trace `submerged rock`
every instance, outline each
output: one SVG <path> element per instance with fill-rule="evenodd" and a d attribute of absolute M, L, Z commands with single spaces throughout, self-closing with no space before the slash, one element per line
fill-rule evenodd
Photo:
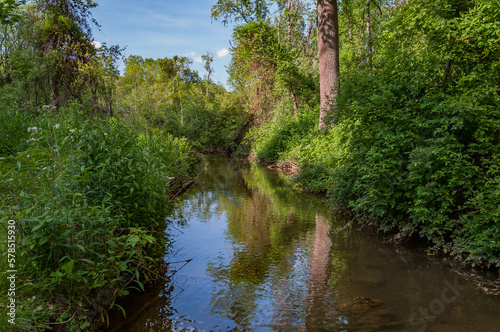
<path fill-rule="evenodd" d="M 393 313 L 389 309 L 381 300 L 362 297 L 358 297 L 350 301 L 339 306 L 337 309 L 341 314 L 345 316 L 345 320 L 346 324 L 345 328 L 350 331 L 371 331 L 384 330 L 398 326 L 402 324 L 401 322 L 395 322 Z"/>

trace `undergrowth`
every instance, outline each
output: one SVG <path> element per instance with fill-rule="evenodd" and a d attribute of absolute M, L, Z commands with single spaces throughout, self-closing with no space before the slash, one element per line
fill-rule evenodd
<path fill-rule="evenodd" d="M 156 278 L 169 240 L 164 236 L 166 214 L 170 206 L 168 200 L 174 183 L 185 181 L 194 170 L 194 158 L 187 141 L 157 132 L 136 132 L 125 126 L 115 117 L 108 120 L 87 119 L 79 113 L 79 104 L 73 104 L 67 113 L 55 116 L 49 108 L 41 110 L 42 115 L 34 117 L 22 112 L 4 112 L 0 114 L 0 136 L 2 140 L 0 163 L 1 220 L 0 237 L 2 248 L 0 264 L 2 312 L 6 312 L 8 282 L 5 271 L 12 269 L 7 266 L 7 222 L 15 223 L 16 253 L 15 264 L 16 272 L 16 326 L 7 323 L 9 316 L 1 314 L 0 325 L 12 330 L 27 330 L 34 331 L 63 326 L 66 331 L 77 331 L 90 328 L 91 322 L 98 318 L 106 320 L 106 311 L 118 296 L 125 295 L 132 288 L 143 289 L 143 282 Z"/>

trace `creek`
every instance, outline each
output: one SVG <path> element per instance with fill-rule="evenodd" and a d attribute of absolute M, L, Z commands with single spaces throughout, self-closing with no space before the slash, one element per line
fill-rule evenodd
<path fill-rule="evenodd" d="M 466 277 L 471 271 L 446 264 L 441 260 L 427 255 L 422 244 L 395 245 L 387 242 L 384 237 L 356 224 L 351 227 L 344 227 L 351 220 L 336 214 L 326 207 L 324 198 L 292 191 L 281 173 L 242 159 L 206 156 L 204 161 L 207 167 L 196 185 L 181 195 L 173 212 L 168 218 L 172 226 L 167 232 L 175 243 L 165 258 L 170 263 L 171 281 L 156 284 L 144 294 L 128 296 L 122 304 L 128 312 L 127 320 L 117 316 L 111 319 L 111 330 L 122 331 L 434 331 L 500 331 L 500 296 L 486 295 L 477 287 L 477 283 Z M 490 273 L 486 278 L 499 277 Z"/>

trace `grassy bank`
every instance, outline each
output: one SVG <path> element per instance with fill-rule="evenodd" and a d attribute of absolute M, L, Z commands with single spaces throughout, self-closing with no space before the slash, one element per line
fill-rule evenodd
<path fill-rule="evenodd" d="M 15 326 L 8 322 L 9 316 L 1 314 L 0 325 L 7 330 L 42 330 L 53 328 L 75 331 L 87 329 L 96 321 L 106 321 L 106 310 L 114 305 L 114 300 L 132 288 L 142 289 L 144 282 L 155 279 L 162 267 L 163 257 L 168 240 L 164 235 L 165 216 L 170 206 L 168 199 L 175 187 L 187 180 L 195 168 L 193 154 L 185 140 L 154 132 L 137 132 L 124 125 L 116 117 L 108 120 L 89 119 L 81 115 L 79 104 L 74 104 L 55 117 L 49 108 L 40 109 L 37 116 L 15 112 L 2 112 L 0 116 L 0 165 L 1 219 L 0 236 L 2 247 L 0 269 L 2 274 L 0 292 L 4 314 L 9 297 L 15 298 Z M 15 237 L 15 259 L 12 266 L 7 265 L 8 235 Z M 15 296 L 8 292 L 10 284 L 6 271 L 15 268 Z M 15 233 L 9 233 L 8 224 L 15 225 Z"/>

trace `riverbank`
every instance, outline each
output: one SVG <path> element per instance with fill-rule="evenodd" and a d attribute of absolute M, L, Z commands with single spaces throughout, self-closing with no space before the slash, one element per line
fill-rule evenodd
<path fill-rule="evenodd" d="M 443 250 L 436 249 L 432 242 L 415 234 L 411 236 L 405 236 L 400 232 L 394 230 L 384 231 L 381 230 L 378 223 L 372 220 L 364 219 L 359 219 L 356 213 L 351 210 L 340 207 L 335 207 L 331 206 L 332 213 L 341 214 L 353 220 L 344 227 L 349 228 L 353 227 L 362 228 L 368 227 L 374 233 L 382 233 L 386 242 L 404 246 L 410 243 L 423 243 L 429 256 L 433 256 L 451 267 L 463 267 L 467 269 L 461 272 L 462 276 L 475 282 L 478 290 L 490 295 L 500 295 L 500 279 L 493 278 L 491 274 L 500 277 L 500 268 L 496 265 L 490 265 L 479 262 L 461 260 L 456 257 L 450 255 Z M 253 162 L 260 163 L 270 169 L 279 171 L 289 180 L 291 189 L 301 192 L 310 192 L 322 195 L 325 201 L 329 199 L 326 191 L 316 191 L 305 188 L 298 187 L 296 177 L 302 172 L 298 164 L 291 160 L 287 160 L 278 162 L 274 162 L 267 160 L 260 160 L 254 157 L 248 157 Z M 356 220 L 355 224 L 352 223 Z"/>
<path fill-rule="evenodd" d="M 207 171 L 199 177 L 198 184 L 181 195 L 171 215 L 173 250 L 165 258 L 172 262 L 169 282 L 161 282 L 142 296 L 129 298 L 127 320 L 119 313 L 109 328 L 124 332 L 174 329 L 274 331 L 279 330 L 332 331 L 351 328 L 413 331 L 428 323 L 428 331 L 489 331 L 498 325 L 499 298 L 486 295 L 477 289 L 475 282 L 462 274 L 464 269 L 449 266 L 438 259 L 428 256 L 420 245 L 414 242 L 401 245 L 386 242 L 382 236 L 368 229 L 346 228 L 351 219 L 332 212 L 324 203 L 324 197 L 291 190 L 285 178 L 278 172 L 240 158 L 227 158 L 219 156 L 206 156 Z M 421 314 L 420 308 L 431 313 L 432 317 Z"/>
<path fill-rule="evenodd" d="M 2 247 L 7 248 L 7 239 L 12 240 L 14 252 L 2 253 L 1 269 L 2 273 L 1 289 L 2 307 L 7 305 L 9 297 L 15 305 L 13 317 L 1 315 L 0 324 L 7 331 L 29 330 L 36 331 L 51 328 L 66 330 L 92 330 L 98 321 L 106 321 L 107 311 L 114 306 L 117 298 L 128 293 L 130 288 L 143 289 L 145 283 L 158 279 L 164 272 L 163 254 L 171 242 L 163 235 L 167 225 L 165 217 L 171 206 L 169 197 L 182 189 L 190 180 L 196 169 L 194 154 L 185 140 L 155 132 L 137 132 L 116 118 L 105 119 L 89 119 L 79 111 L 81 106 L 75 104 L 54 116 L 51 109 L 43 109 L 36 115 L 26 112 L 4 112 L 0 117 L 1 147 L 0 172 L 0 189 L 2 196 L 0 219 L 4 227 L 0 228 Z M 15 271 L 14 292 L 8 292 L 7 271 Z M 13 235 L 7 227 L 11 222 L 16 226 Z"/>
<path fill-rule="evenodd" d="M 339 108 L 337 119 L 330 129 L 321 131 L 316 130 L 317 112 L 305 112 L 296 118 L 288 118 L 253 130 L 250 138 L 253 157 L 280 163 L 291 161 L 299 165 L 300 171 L 293 181 L 297 188 L 326 193 L 329 204 L 355 213 L 360 218 L 376 224 L 381 231 L 399 234 L 402 240 L 416 235 L 427 239 L 432 245 L 432 250 L 440 250 L 467 264 L 498 268 L 500 264 L 499 186 L 500 176 L 499 141 L 494 139 L 500 131 L 498 116 L 498 96 L 492 94 L 488 105 L 477 106 L 475 100 L 461 101 L 461 112 L 451 107 L 461 99 L 461 95 L 443 96 L 435 94 L 432 86 L 421 87 L 429 90 L 421 94 L 427 108 L 416 110 L 422 104 L 415 104 L 413 96 L 407 96 L 405 105 L 393 105 L 390 88 L 396 79 L 383 77 L 352 77 L 345 83 L 353 85 L 337 96 Z M 379 95 L 380 106 L 369 102 L 374 95 Z M 411 89 L 411 84 L 402 79 L 397 83 Z M 364 97 L 355 93 L 364 90 Z M 354 103 L 359 106 L 354 113 Z M 378 86 L 378 92 L 371 91 Z"/>

